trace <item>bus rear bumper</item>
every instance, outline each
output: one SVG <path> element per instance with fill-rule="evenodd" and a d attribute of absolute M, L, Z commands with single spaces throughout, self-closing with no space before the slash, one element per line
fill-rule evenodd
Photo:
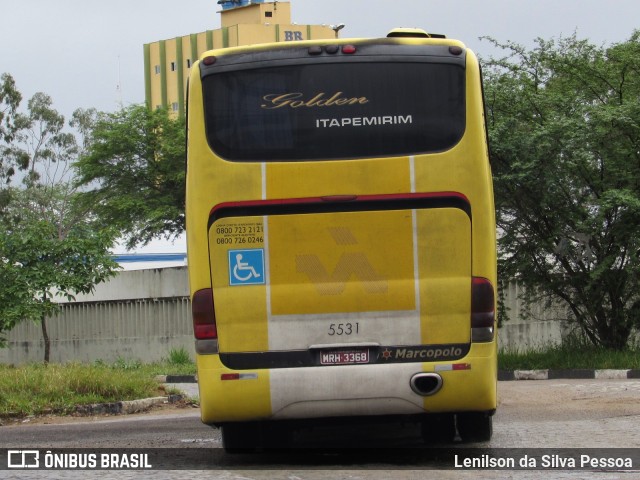
<path fill-rule="evenodd" d="M 494 342 L 485 344 L 473 344 L 470 353 L 458 363 L 412 363 L 290 368 L 248 371 L 228 370 L 220 361 L 217 355 L 198 356 L 198 369 L 202 422 L 209 424 L 263 420 L 292 420 L 352 416 L 410 415 L 429 413 L 453 413 L 469 411 L 495 412 L 497 401 L 497 369 Z M 425 375 L 439 384 L 433 392 L 420 392 L 415 380 Z M 427 390 L 434 383 L 430 380 L 425 383 Z"/>

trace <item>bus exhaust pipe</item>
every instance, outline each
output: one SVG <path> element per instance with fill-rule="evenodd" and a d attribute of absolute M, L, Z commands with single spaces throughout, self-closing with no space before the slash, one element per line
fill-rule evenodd
<path fill-rule="evenodd" d="M 412 376 L 410 383 L 411 389 L 417 394 L 423 396 L 430 396 L 435 394 L 442 388 L 443 382 L 442 377 L 436 373 L 419 373 Z"/>

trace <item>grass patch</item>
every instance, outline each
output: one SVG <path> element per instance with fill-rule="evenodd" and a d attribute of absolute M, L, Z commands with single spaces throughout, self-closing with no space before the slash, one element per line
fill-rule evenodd
<path fill-rule="evenodd" d="M 158 375 L 191 375 L 196 373 L 196 368 L 185 348 L 170 351 L 168 357 L 161 362 L 150 364 L 144 364 L 136 360 L 119 359 L 112 363 L 97 361 L 92 364 L 71 363 L 67 364 L 31 364 L 18 367 L 0 365 L 0 417 L 19 417 L 46 414 L 69 414 L 75 411 L 77 406 L 99 403 L 107 403 L 153 397 L 162 394 L 159 390 L 160 386 L 154 378 Z"/>
<path fill-rule="evenodd" d="M 526 352 L 510 351 L 500 351 L 498 357 L 498 364 L 500 369 L 509 370 L 555 369 L 560 370 L 567 369 L 640 369 L 640 348 L 630 348 L 620 351 L 606 349 L 588 345 L 565 344 L 535 349 Z"/>
<path fill-rule="evenodd" d="M 172 367 L 176 367 L 193 366 L 193 362 L 188 351 L 183 347 L 177 349 L 173 349 L 170 351 L 168 359 L 165 361 Z"/>
<path fill-rule="evenodd" d="M 22 416 L 52 413 L 65 414 L 73 412 L 78 405 L 139 399 L 158 395 L 158 384 L 153 377 L 142 370 L 124 371 L 107 365 L 57 364 L 32 364 L 19 367 L 0 366 L 0 416 Z"/>
<path fill-rule="evenodd" d="M 158 375 L 196 375 L 196 365 L 190 358 L 188 352 L 182 348 L 178 350 L 171 350 L 169 356 L 161 361 L 150 364 L 144 364 L 137 360 L 128 360 L 120 358 L 111 364 L 100 360 L 93 363 L 96 366 L 103 367 L 126 372 L 135 371 L 140 372 L 150 377 L 154 377 Z"/>

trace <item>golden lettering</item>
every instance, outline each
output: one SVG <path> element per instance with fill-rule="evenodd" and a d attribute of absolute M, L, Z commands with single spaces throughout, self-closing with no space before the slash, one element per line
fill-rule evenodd
<path fill-rule="evenodd" d="M 261 106 L 261 108 L 270 110 L 288 107 L 294 109 L 304 107 L 308 108 L 323 107 L 353 105 L 363 105 L 370 102 L 367 97 L 348 97 L 344 96 L 343 92 L 339 91 L 330 96 L 323 92 L 318 93 L 314 96 L 307 100 L 304 99 L 304 94 L 300 92 L 279 94 L 268 94 L 263 97 L 264 102 Z"/>

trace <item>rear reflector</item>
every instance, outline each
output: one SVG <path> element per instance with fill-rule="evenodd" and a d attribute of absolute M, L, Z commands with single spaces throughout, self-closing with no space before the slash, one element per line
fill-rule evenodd
<path fill-rule="evenodd" d="M 254 380 L 258 378 L 258 374 L 256 373 L 228 373 L 224 374 L 221 374 L 221 381 L 240 380 Z"/>
<path fill-rule="evenodd" d="M 452 366 L 454 371 L 466 370 L 470 370 L 471 369 L 471 365 L 466 363 L 461 363 L 459 364 L 453 364 Z"/>
<path fill-rule="evenodd" d="M 456 364 L 437 365 L 435 368 L 436 373 L 437 372 L 444 371 L 458 371 L 469 370 L 471 369 L 471 365 L 467 363 L 458 363 Z"/>
<path fill-rule="evenodd" d="M 194 295 L 192 301 L 192 315 L 194 330 L 194 334 L 195 338 L 200 340 L 205 339 L 217 339 L 217 334 L 212 289 L 208 288 L 197 291 Z"/>

